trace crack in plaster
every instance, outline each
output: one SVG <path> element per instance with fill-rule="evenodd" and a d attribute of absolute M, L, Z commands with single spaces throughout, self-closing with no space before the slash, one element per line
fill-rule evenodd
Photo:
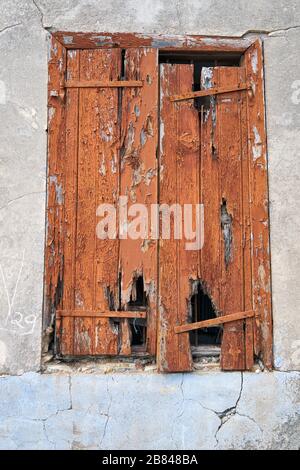
<path fill-rule="evenodd" d="M 25 197 L 37 194 L 43 194 L 46 192 L 44 191 L 34 191 L 36 192 L 32 192 L 26 193 L 22 195 L 18 196 L 15 198 L 11 200 L 7 201 L 7 203 L 3 206 L 0 207 L 0 210 L 7 208 L 10 205 L 16 201 L 21 199 Z"/>
<path fill-rule="evenodd" d="M 5 32 L 18 26 L 22 25 L 22 23 L 15 23 L 17 24 L 13 24 L 3 28 L 3 29 L 0 30 L 0 34 L 4 33 Z"/>
<path fill-rule="evenodd" d="M 181 376 L 180 384 L 179 386 L 181 394 L 181 402 L 179 406 L 179 410 L 181 406 L 181 410 L 174 418 L 172 427 L 172 431 L 170 435 L 171 439 L 174 444 L 176 449 L 178 450 L 179 449 L 177 444 L 174 438 L 174 429 L 176 421 L 182 417 L 184 413 L 184 404 L 185 400 L 183 387 L 184 379 L 184 373 L 182 373 Z"/>
<path fill-rule="evenodd" d="M 253 35 L 258 35 L 261 37 L 271 37 L 276 35 L 277 34 L 288 32 L 292 30 L 300 28 L 300 25 L 295 25 L 293 26 L 289 26 L 289 27 L 272 30 L 256 30 L 254 29 L 248 30 L 239 37 L 246 39 L 247 37 L 251 37 Z"/>
<path fill-rule="evenodd" d="M 112 394 L 109 388 L 109 383 L 108 383 L 110 378 L 111 378 L 112 383 L 114 381 L 113 377 L 109 377 L 107 375 L 106 380 L 106 386 L 107 394 L 109 398 L 109 401 L 106 413 L 102 413 L 103 416 L 106 416 L 106 420 L 105 422 L 103 431 L 99 446 L 100 450 L 102 445 L 104 439 L 106 435 L 107 428 L 110 417 L 110 411 L 112 403 Z"/>
<path fill-rule="evenodd" d="M 35 7 L 35 8 L 38 12 L 40 19 L 40 21 L 42 28 L 46 29 L 44 25 L 44 15 L 41 9 L 37 3 L 36 0 L 32 0 L 32 2 Z"/>
<path fill-rule="evenodd" d="M 179 449 L 176 442 L 174 438 L 174 429 L 176 421 L 183 416 L 184 412 L 184 402 L 189 401 L 194 402 L 200 405 L 204 409 L 213 413 L 220 419 L 220 424 L 218 427 L 214 436 L 216 440 L 216 445 L 220 444 L 219 443 L 217 437 L 218 433 L 222 427 L 230 418 L 236 414 L 247 418 L 252 421 L 257 425 L 262 433 L 262 430 L 252 417 L 237 412 L 237 407 L 241 398 L 243 390 L 243 372 L 241 372 L 241 383 L 240 387 L 239 394 L 236 401 L 234 406 L 228 408 L 221 412 L 215 410 L 204 405 L 199 401 L 201 400 L 197 400 L 190 398 L 185 398 L 184 393 L 183 385 L 184 381 L 184 373 L 182 376 L 180 384 L 180 388 L 182 397 L 181 406 L 181 411 L 175 417 L 173 423 L 171 435 L 171 439 L 174 443 L 177 449 Z M 184 442 L 183 445 L 184 448 Z"/>
<path fill-rule="evenodd" d="M 224 425 L 236 414 L 240 416 L 248 418 L 250 420 L 256 424 L 262 433 L 262 429 L 260 427 L 253 418 L 247 415 L 239 413 L 237 410 L 238 405 L 240 401 L 243 391 L 244 379 L 243 372 L 241 372 L 241 382 L 239 395 L 235 404 L 233 407 L 228 408 L 222 412 L 216 412 L 216 413 L 220 420 L 220 424 L 215 434 L 216 445 L 220 444 L 219 443 L 218 436 L 217 438 L 219 432 Z"/>

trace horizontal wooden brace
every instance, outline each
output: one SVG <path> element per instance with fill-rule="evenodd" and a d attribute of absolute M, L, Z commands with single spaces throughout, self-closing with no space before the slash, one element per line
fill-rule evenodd
<path fill-rule="evenodd" d="M 175 333 L 181 333 L 198 329 L 212 327 L 225 323 L 231 322 L 244 319 L 249 318 L 254 316 L 254 310 L 250 310 L 248 311 L 238 312 L 231 314 L 226 315 L 211 319 L 198 322 L 183 324 L 185 325 L 175 326 Z"/>
<path fill-rule="evenodd" d="M 88 317 L 109 318 L 146 318 L 147 315 L 146 311 L 108 311 L 86 310 L 60 310 L 56 311 L 56 318 L 65 317 Z"/>
<path fill-rule="evenodd" d="M 226 87 L 218 87 L 201 90 L 187 93 L 180 95 L 174 95 L 170 97 L 170 101 L 174 102 L 197 98 L 198 97 L 202 97 L 220 94 L 225 93 L 234 92 L 244 90 L 251 89 L 250 85 L 246 83 L 240 83 L 236 86 Z"/>
<path fill-rule="evenodd" d="M 133 81 L 135 80 L 127 81 L 118 80 L 110 81 L 105 81 L 85 80 L 69 80 L 65 82 L 65 87 L 68 88 L 109 88 L 132 87 L 142 87 L 144 82 L 140 81 Z"/>

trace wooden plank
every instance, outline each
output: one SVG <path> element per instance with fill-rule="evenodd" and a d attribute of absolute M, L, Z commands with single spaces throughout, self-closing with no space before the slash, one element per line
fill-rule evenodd
<path fill-rule="evenodd" d="M 247 84 L 243 82 L 239 83 L 235 86 L 227 87 L 228 86 L 211 88 L 204 90 L 196 91 L 184 94 L 176 95 L 170 97 L 170 101 L 174 102 L 179 101 L 190 99 L 193 99 L 199 97 L 211 96 L 214 95 L 227 93 L 237 91 L 246 90 L 250 88 L 251 87 Z"/>
<path fill-rule="evenodd" d="M 113 88 L 106 88 L 92 91 L 97 95 L 97 104 L 94 109 L 95 123 L 94 127 L 95 131 L 94 135 L 96 154 L 96 177 L 94 190 L 95 208 L 98 208 L 100 204 L 110 204 L 117 208 L 119 189 L 119 180 L 120 176 L 119 159 L 120 122 L 118 116 L 119 109 L 118 90 Z M 94 266 L 94 309 L 104 310 L 117 310 L 119 306 L 119 293 L 118 280 L 119 276 L 118 257 L 119 243 L 117 239 L 100 239 L 96 237 L 94 244 L 95 253 Z M 95 354 L 104 354 L 114 355 L 118 354 L 118 345 L 119 327 L 110 318 L 95 318 Z M 116 49 L 110 49 L 103 51 L 97 50 L 97 73 L 87 78 L 104 81 L 109 79 L 117 80 L 121 72 L 121 51 Z M 94 221 L 94 229 L 99 220 L 98 215 Z"/>
<path fill-rule="evenodd" d="M 116 130 L 117 122 L 117 90 L 110 89 L 100 90 L 88 88 L 79 90 L 80 96 L 78 167 L 77 233 L 76 260 L 75 309 L 90 310 L 94 308 L 108 309 L 109 305 L 103 291 L 114 290 L 116 296 L 117 272 L 117 240 L 111 240 L 115 247 L 115 259 L 109 263 L 109 259 L 114 252 L 107 253 L 112 247 L 108 242 L 103 249 L 103 240 L 96 239 L 96 209 L 101 202 L 113 202 L 113 194 L 117 187 L 118 178 L 117 169 L 111 172 L 112 177 L 106 176 L 104 185 L 100 177 L 102 165 L 108 163 L 104 161 L 112 159 L 116 166 L 118 161 L 117 152 L 118 135 Z M 109 319 L 95 319 L 87 317 L 75 318 L 74 355 L 99 354 L 117 354 L 117 330 Z M 120 60 L 120 51 L 108 51 L 87 50 L 80 52 L 80 79 L 92 80 L 98 78 L 106 80 L 113 74 L 117 78 L 119 74 Z M 98 271 L 100 266 L 105 268 L 102 272 Z M 113 125 L 110 124 L 113 113 Z"/>
<path fill-rule="evenodd" d="M 171 103 L 169 97 L 180 90 L 186 92 L 192 89 L 193 79 L 193 65 L 161 64 L 160 74 L 161 86 L 161 134 L 160 157 L 160 204 L 193 204 L 199 201 L 199 136 L 198 113 L 191 102 L 187 102 L 176 104 Z M 185 244 L 186 240 L 175 240 L 174 235 L 174 219 L 171 224 L 171 239 L 160 239 L 159 258 L 159 305 L 158 362 L 159 370 L 171 372 L 192 370 L 192 361 L 188 334 L 184 334 L 179 337 L 174 334 L 174 327 L 188 320 L 188 304 L 191 293 L 191 284 L 199 275 L 199 251 L 186 250 Z"/>
<path fill-rule="evenodd" d="M 154 355 L 156 351 L 157 271 L 157 241 L 150 238 L 150 220 L 147 216 L 151 213 L 151 204 L 157 203 L 157 162 L 156 158 L 157 138 L 158 64 L 157 50 L 150 48 L 132 48 L 125 51 L 125 78 L 130 81 L 136 79 L 143 81 L 144 85 L 141 89 L 122 89 L 122 119 L 121 156 L 120 195 L 128 197 L 128 212 L 133 204 L 141 204 L 149 210 L 146 216 L 146 234 L 138 233 L 139 227 L 137 227 L 136 239 L 129 233 L 120 240 L 119 265 L 121 277 L 121 309 L 127 310 L 130 299 L 134 300 L 134 285 L 137 278 L 142 275 L 147 304 L 147 351 Z M 122 335 L 121 350 L 122 354 L 130 354 L 130 334 L 128 321 L 124 320 L 121 326 L 123 331 Z M 132 223 L 133 218 L 129 216 L 129 229 L 133 228 Z"/>
<path fill-rule="evenodd" d="M 67 80 L 64 86 L 67 88 L 109 88 L 142 87 L 143 85 L 143 81 L 139 81 L 135 80 L 127 81 L 116 80 L 112 81 L 86 80 Z"/>
<path fill-rule="evenodd" d="M 272 369 L 272 325 L 271 302 L 270 260 L 269 239 L 268 194 L 267 160 L 266 145 L 263 73 L 263 67 L 262 44 L 258 39 L 245 53 L 243 64 L 246 70 L 246 78 L 252 86 L 253 94 L 247 94 L 249 152 L 251 205 L 252 255 L 252 263 L 253 303 L 256 313 L 256 321 L 254 325 L 254 344 L 255 354 L 263 360 L 265 367 Z"/>
<path fill-rule="evenodd" d="M 62 81 L 63 81 L 66 67 L 66 49 L 53 37 L 51 41 L 49 65 L 48 102 L 48 153 L 52 158 L 48 158 L 47 181 L 47 228 L 45 252 L 45 310 L 43 320 L 43 325 L 45 329 L 52 324 L 56 307 L 60 306 L 62 301 L 63 257 L 63 208 L 64 180 L 63 176 L 64 166 L 65 136 L 65 110 L 61 100 L 54 95 L 56 92 L 58 96 Z M 61 340 L 61 324 L 57 321 L 56 326 L 57 335 L 56 348 L 58 350 Z"/>
<path fill-rule="evenodd" d="M 177 167 L 177 200 L 184 213 L 184 209 L 189 203 L 192 209 L 191 220 L 191 231 L 196 231 L 196 204 L 199 204 L 200 191 L 199 184 L 200 167 L 199 154 L 200 143 L 199 140 L 199 115 L 193 101 L 176 103 L 177 113 L 177 146 L 176 153 L 177 159 L 176 163 Z M 183 213 L 184 224 L 182 232 L 182 239 L 177 241 L 178 245 L 178 312 L 177 321 L 179 324 L 187 320 L 190 312 L 190 300 L 193 293 L 193 283 L 199 279 L 200 273 L 200 247 L 188 247 L 193 241 L 186 239 L 186 229 L 189 222 L 187 214 Z M 178 370 L 192 370 L 192 358 L 190 344 L 190 334 L 181 334 L 178 343 Z M 186 91 L 192 89 L 194 78 L 194 65 L 179 65 L 177 73 L 177 90 Z"/>
<path fill-rule="evenodd" d="M 115 311 L 107 310 L 109 311 L 87 310 L 56 310 L 57 317 L 86 317 L 109 318 L 146 318 L 148 314 L 144 311 Z"/>
<path fill-rule="evenodd" d="M 251 248 L 251 219 L 250 206 L 251 202 L 250 185 L 249 151 L 248 146 L 248 127 L 247 104 L 247 94 L 242 93 L 240 97 L 240 120 L 241 138 L 242 194 L 242 212 L 243 262 L 243 301 L 242 308 L 247 311 L 253 309 L 252 292 L 252 271 Z M 245 370 L 252 370 L 254 363 L 254 343 L 253 328 L 254 318 L 245 319 L 244 336 L 245 334 Z M 246 76 L 244 67 L 240 67 L 239 78 L 244 80 Z"/>
<path fill-rule="evenodd" d="M 176 35 L 156 34 L 150 35 L 143 33 L 110 33 L 106 32 L 94 33 L 88 33 L 64 31 L 60 31 L 52 33 L 56 39 L 68 49 L 103 48 L 114 48 L 118 47 L 127 49 L 128 48 L 149 47 L 167 51 L 179 50 L 184 51 L 211 52 L 221 51 L 231 53 L 243 53 L 254 39 L 248 38 L 219 37 L 215 36 L 210 37 L 195 35 Z"/>
<path fill-rule="evenodd" d="M 221 291 L 220 308 L 224 315 L 229 314 L 233 311 L 243 311 L 243 292 L 244 288 L 243 273 L 243 234 L 242 193 L 243 195 L 241 156 L 242 147 L 240 121 L 240 93 L 232 92 L 223 97 L 217 96 L 217 118 L 219 146 L 218 152 L 219 164 L 220 211 L 222 236 L 221 251 L 221 283 L 222 287 Z M 245 349 L 244 326 L 243 319 L 234 323 L 224 325 L 221 352 L 221 366 L 223 370 L 245 370 Z M 217 67 L 215 70 L 218 75 L 218 86 L 235 86 L 239 80 L 240 69 L 236 67 Z"/>
<path fill-rule="evenodd" d="M 94 267 L 95 212 L 96 212 L 94 193 L 95 193 L 96 163 L 96 152 L 94 135 L 93 131 L 96 126 L 94 109 L 97 105 L 97 93 L 95 89 L 79 90 L 78 159 L 77 206 L 75 269 L 75 309 L 82 310 L 93 309 L 93 301 L 94 291 L 93 287 Z M 90 355 L 94 353 L 94 330 L 93 319 L 76 317 L 74 321 L 74 355 Z M 97 70 L 96 55 L 87 51 L 80 51 L 79 79 L 93 78 Z"/>
<path fill-rule="evenodd" d="M 198 322 L 190 323 L 184 325 L 178 326 L 174 328 L 175 333 L 181 333 L 190 331 L 198 329 L 212 327 L 223 324 L 252 317 L 254 316 L 254 310 L 239 312 L 211 319 Z"/>
<path fill-rule="evenodd" d="M 64 172 L 65 183 L 64 206 L 65 210 L 64 231 L 64 270 L 63 309 L 74 309 L 74 304 L 75 256 L 76 252 L 76 226 L 77 216 L 76 212 L 77 196 L 77 173 L 78 131 L 79 95 L 78 90 L 67 90 L 66 97 L 66 148 Z M 66 318 L 61 320 L 62 326 L 62 336 L 60 353 L 63 355 L 72 355 L 74 351 L 74 318 Z M 79 51 L 68 51 L 67 56 L 67 71 L 68 77 L 76 79 L 79 75 Z"/>
<path fill-rule="evenodd" d="M 218 137 L 218 128 L 216 120 L 216 101 L 214 97 L 211 97 L 208 106 L 202 107 L 201 116 L 201 137 L 200 162 L 201 166 L 200 171 L 200 200 L 204 207 L 205 220 L 204 223 L 204 244 L 200 252 L 201 262 L 201 271 L 200 276 L 202 287 L 210 298 L 215 309 L 216 316 L 220 311 L 220 299 L 221 277 L 220 255 L 221 245 L 220 218 L 219 165 L 219 149 L 220 141 Z M 201 73 L 201 86 L 203 89 L 215 87 L 217 83 L 217 78 L 216 74 L 212 68 L 203 67 Z"/>

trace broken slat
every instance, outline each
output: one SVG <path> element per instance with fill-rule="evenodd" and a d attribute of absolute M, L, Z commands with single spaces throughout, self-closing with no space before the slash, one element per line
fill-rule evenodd
<path fill-rule="evenodd" d="M 113 311 L 85 310 L 59 310 L 56 312 L 57 318 L 62 317 L 87 317 L 108 318 L 146 318 L 147 316 L 146 311 Z"/>
<path fill-rule="evenodd" d="M 213 327 L 222 324 L 253 317 L 255 311 L 251 310 L 249 311 L 241 312 L 237 312 L 232 314 L 226 315 L 211 319 L 193 323 L 190 323 L 178 326 L 175 326 L 174 330 L 176 334 L 186 332 L 198 329 L 205 328 Z"/>
<path fill-rule="evenodd" d="M 201 107 L 200 140 L 200 201 L 204 205 L 205 215 L 205 222 L 204 243 L 200 252 L 201 264 L 201 279 L 204 284 L 205 291 L 210 298 L 217 311 L 219 310 L 221 285 L 220 247 L 221 243 L 220 230 L 220 206 L 219 183 L 219 163 L 218 154 L 219 150 L 218 127 L 216 121 L 216 103 L 214 98 L 211 98 L 209 108 Z M 213 68 L 203 67 L 201 73 L 201 87 L 213 87 L 216 85 L 216 77 Z"/>
<path fill-rule="evenodd" d="M 143 204 L 150 215 L 152 204 L 157 204 L 157 163 L 156 152 L 158 140 L 157 121 L 158 59 L 158 50 L 151 48 L 130 48 L 125 51 L 125 64 L 124 71 L 126 79 L 130 81 L 137 77 L 144 83 L 144 87 L 133 90 L 129 88 L 122 90 L 121 152 L 120 196 L 128 195 L 128 209 L 134 203 Z M 134 302 L 135 283 L 138 277 L 143 277 L 143 286 L 147 307 L 146 344 L 147 352 L 154 355 L 156 351 L 157 279 L 157 241 L 147 237 L 150 231 L 150 220 L 146 219 L 149 225 L 147 236 L 120 238 L 119 260 L 120 280 L 120 300 L 122 309 L 134 309 L 134 306 L 127 306 L 131 297 Z M 130 341 L 131 327 L 125 319 L 121 325 L 121 354 L 130 354 Z"/>
<path fill-rule="evenodd" d="M 118 88 L 105 88 L 100 91 L 94 88 L 88 90 L 98 97 L 96 102 L 98 106 L 92 111 L 94 113 L 95 131 L 91 140 L 95 142 L 96 164 L 96 175 L 94 191 L 95 192 L 96 208 L 102 203 L 117 206 L 117 189 L 120 176 L 119 159 L 119 141 L 120 135 L 118 115 L 119 111 Z M 94 242 L 95 250 L 93 287 L 94 291 L 94 309 L 100 311 L 116 310 L 118 306 L 118 257 L 119 243 L 117 239 L 102 240 L 96 236 Z M 119 328 L 111 322 L 109 318 L 98 317 L 94 318 L 95 326 L 95 354 L 115 355 L 119 353 Z M 116 49 L 109 49 L 105 51 L 97 51 L 97 58 L 98 66 L 97 75 L 87 77 L 92 80 L 97 78 L 101 81 L 116 80 L 121 73 L 121 53 Z M 96 217 L 95 222 L 90 224 L 95 228 L 101 218 Z M 88 89 L 81 89 L 82 94 Z"/>
<path fill-rule="evenodd" d="M 179 95 L 174 95 L 170 97 L 170 101 L 175 102 L 184 100 L 193 99 L 199 97 L 211 96 L 221 94 L 238 91 L 246 90 L 251 88 L 249 84 L 245 83 L 239 83 L 236 85 L 211 88 L 206 89 L 187 93 Z"/>
<path fill-rule="evenodd" d="M 132 87 L 143 87 L 143 81 L 130 80 L 126 81 L 116 80 L 110 81 L 88 80 L 69 80 L 65 82 L 65 88 L 109 88 Z"/>

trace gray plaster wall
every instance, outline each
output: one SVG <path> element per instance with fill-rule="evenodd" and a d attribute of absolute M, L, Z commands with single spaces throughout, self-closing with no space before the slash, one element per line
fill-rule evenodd
<path fill-rule="evenodd" d="M 0 427 L 0 449 L 195 449 L 298 449 L 300 428 L 299 415 L 299 372 L 249 373 L 233 373 L 229 374 L 207 373 L 160 375 L 143 373 L 95 375 L 74 374 L 70 375 L 42 375 L 30 372 L 18 377 L 8 376 L 1 378 Z"/>
<path fill-rule="evenodd" d="M 128 447 L 157 448 L 268 447 L 299 448 L 299 401 L 300 333 L 299 311 L 300 303 L 300 248 L 299 239 L 300 117 L 300 8 L 298 0 L 191 0 L 171 2 L 167 0 L 67 0 L 63 2 L 56 0 L 0 0 L 0 309 L 0 397 L 0 445 L 5 448 L 47 447 L 54 448 L 124 448 Z M 241 394 L 241 374 L 215 372 L 159 376 L 155 373 L 118 375 L 40 374 L 45 216 L 47 97 L 47 72 L 48 34 L 51 30 L 127 32 L 244 36 L 250 35 L 261 36 L 264 43 L 270 203 L 273 317 L 274 321 L 274 362 L 277 372 L 244 374 L 244 386 Z"/>

